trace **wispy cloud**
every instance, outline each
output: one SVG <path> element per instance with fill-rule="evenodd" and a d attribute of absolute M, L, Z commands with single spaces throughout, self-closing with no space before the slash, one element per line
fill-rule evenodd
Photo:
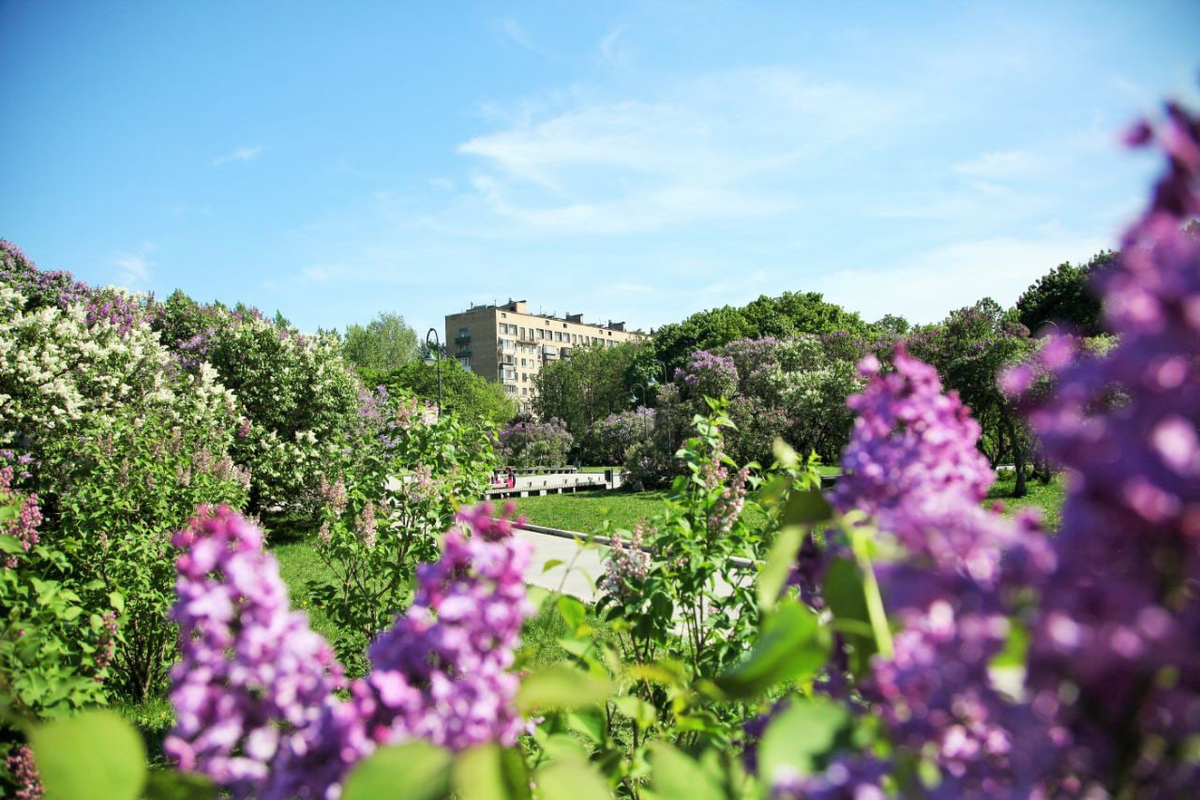
<path fill-rule="evenodd" d="M 520 22 L 512 18 L 504 18 L 495 21 L 494 25 L 496 30 L 504 40 L 518 47 L 547 58 L 553 57 L 550 53 L 536 44 Z"/>
<path fill-rule="evenodd" d="M 952 170 L 961 175 L 984 179 L 1009 179 L 1029 176 L 1049 166 L 1045 157 L 1028 151 L 1018 150 L 988 152 L 976 158 L 954 165 Z"/>
<path fill-rule="evenodd" d="M 133 289 L 142 289 L 146 287 L 155 263 L 150 257 L 158 248 L 153 242 L 142 242 L 135 250 L 118 254 L 113 259 L 113 263 L 117 268 L 116 282 L 120 285 Z"/>
<path fill-rule="evenodd" d="M 601 38 L 598 44 L 598 48 L 601 56 L 606 63 L 613 67 L 621 69 L 627 68 L 631 61 L 629 50 L 622 41 L 625 31 L 625 27 L 617 27 Z"/>
<path fill-rule="evenodd" d="M 572 98 L 568 105 L 548 114 L 515 113 L 500 130 L 463 142 L 458 152 L 479 159 L 471 184 L 479 201 L 500 217 L 543 231 L 615 233 L 656 229 L 665 225 L 716 218 L 730 219 L 771 215 L 801 207 L 806 198 L 796 190 L 807 166 L 834 147 L 845 148 L 864 137 L 873 136 L 896 115 L 897 100 L 842 84 L 814 80 L 801 73 L 782 69 L 748 69 L 716 74 L 664 88 L 654 99 L 613 101 Z M 779 174 L 794 174 L 799 180 L 784 189 Z"/>
<path fill-rule="evenodd" d="M 213 165 L 218 166 L 235 161 L 248 162 L 254 159 L 264 150 L 261 144 L 250 146 L 241 146 L 237 147 L 228 153 L 217 157 L 213 160 Z"/>

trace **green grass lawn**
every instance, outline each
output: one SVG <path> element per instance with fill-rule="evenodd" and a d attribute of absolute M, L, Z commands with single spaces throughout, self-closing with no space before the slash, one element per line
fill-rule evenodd
<path fill-rule="evenodd" d="M 1022 498 L 1011 498 L 1015 482 L 1015 476 L 1010 470 L 999 474 L 996 481 L 990 489 L 984 505 L 989 506 L 997 501 L 1004 503 L 1004 513 L 1009 516 L 1024 507 L 1035 507 L 1041 510 L 1043 517 L 1043 524 L 1046 529 L 1052 531 L 1057 530 L 1061 522 L 1061 513 L 1065 491 L 1062 474 L 1055 475 L 1048 485 L 1032 479 L 1027 481 L 1027 495 Z"/>
<path fill-rule="evenodd" d="M 603 490 L 573 493 L 555 494 L 536 497 L 514 499 L 519 514 L 532 524 L 589 534 L 600 530 L 605 519 L 609 520 L 615 528 L 631 530 L 636 523 L 661 513 L 666 492 L 661 490 L 636 493 Z M 753 522 L 758 514 L 756 509 L 747 509 L 748 519 Z"/>

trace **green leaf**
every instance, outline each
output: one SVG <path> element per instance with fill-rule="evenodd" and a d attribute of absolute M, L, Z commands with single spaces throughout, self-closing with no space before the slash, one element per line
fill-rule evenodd
<path fill-rule="evenodd" d="M 723 792 L 710 780 L 709 776 L 701 766 L 672 746 L 664 742 L 656 742 L 651 745 L 652 788 L 657 795 L 663 798 L 687 798 L 691 800 L 723 800 Z"/>
<path fill-rule="evenodd" d="M 38 770 L 48 799 L 130 800 L 140 797 L 146 777 L 146 755 L 142 739 L 126 721 L 110 710 L 84 712 L 76 716 L 57 720 L 35 727 L 30 734 Z"/>
<path fill-rule="evenodd" d="M 568 727 L 593 742 L 598 744 L 604 741 L 606 737 L 606 730 L 605 721 L 601 713 L 597 711 L 584 711 L 580 712 L 567 712 L 566 721 Z"/>
<path fill-rule="evenodd" d="M 781 525 L 810 525 L 830 519 L 832 515 L 832 509 L 819 489 L 800 492 L 794 492 L 789 496 L 781 516 Z"/>
<path fill-rule="evenodd" d="M 760 570 L 756 586 L 759 606 L 764 612 L 774 608 L 795 564 L 801 543 L 806 533 L 801 526 L 786 526 L 778 532 L 767 557 Z"/>
<path fill-rule="evenodd" d="M 22 543 L 15 538 L 11 536 L 0 534 L 0 551 L 9 554 L 24 553 L 24 548 Z"/>
<path fill-rule="evenodd" d="M 449 795 L 452 757 L 446 750 L 420 740 L 413 740 L 400 745 L 382 747 L 353 768 L 346 779 L 342 796 L 344 800 L 372 800 L 386 798 L 421 800 L 435 800 Z"/>
<path fill-rule="evenodd" d="M 562 559 L 549 559 L 544 563 L 542 570 L 543 574 L 565 563 Z"/>
<path fill-rule="evenodd" d="M 613 703 L 619 712 L 633 721 L 639 730 L 644 731 L 653 725 L 657 720 L 657 713 L 654 706 L 641 698 L 630 695 L 626 695 L 613 698 Z"/>
<path fill-rule="evenodd" d="M 850 719 L 848 712 L 835 702 L 818 696 L 812 700 L 797 698 L 768 725 L 759 746 L 759 775 L 767 779 L 781 767 L 790 767 L 803 776 L 814 773 L 816 762 L 833 748 L 839 736 L 848 726 Z"/>
<path fill-rule="evenodd" d="M 849 622 L 853 624 L 837 624 L 838 629 L 851 647 L 851 669 L 856 674 L 862 674 L 867 667 L 869 659 L 877 650 L 875 638 L 872 631 L 870 617 L 864 587 L 859 570 L 850 560 L 836 559 L 828 567 L 824 583 L 824 597 L 837 623 Z"/>
<path fill-rule="evenodd" d="M 535 709 L 548 710 L 567 710 L 599 704 L 607 698 L 611 688 L 608 682 L 563 663 L 558 663 L 531 673 L 522 680 L 516 699 L 516 705 L 521 714 L 527 715 Z"/>
<path fill-rule="evenodd" d="M 814 614 L 795 599 L 781 602 L 773 613 L 764 620 L 761 632 L 748 658 L 714 682 L 727 697 L 738 699 L 758 695 L 775 685 L 813 675 L 826 661 L 830 646 L 828 633 L 820 627 Z"/>
<path fill-rule="evenodd" d="M 217 786 L 207 777 L 196 773 L 179 771 L 172 769 L 155 769 L 149 773 L 143 795 L 146 800 L 209 800 L 217 797 Z"/>
<path fill-rule="evenodd" d="M 586 618 L 586 608 L 582 602 L 576 598 L 568 595 L 562 595 L 558 599 L 556 604 L 560 614 L 572 632 L 576 630 L 582 625 Z"/>
<path fill-rule="evenodd" d="M 455 797 L 461 800 L 527 800 L 530 796 L 529 778 L 523 757 L 517 749 L 500 747 L 494 744 L 484 744 L 463 752 L 455 759 L 453 770 L 453 787 Z"/>
<path fill-rule="evenodd" d="M 551 763 L 535 772 L 535 779 L 540 800 L 609 800 L 614 796 L 608 785 L 594 767 L 582 758 L 562 758 Z"/>
<path fill-rule="evenodd" d="M 111 606 L 119 613 L 123 613 L 125 609 L 125 600 L 122 594 L 115 592 L 111 592 L 109 595 Z"/>

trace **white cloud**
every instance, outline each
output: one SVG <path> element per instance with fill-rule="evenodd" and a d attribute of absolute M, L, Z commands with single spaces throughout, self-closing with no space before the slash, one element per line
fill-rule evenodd
<path fill-rule="evenodd" d="M 264 147 L 260 144 L 251 146 L 240 146 L 228 153 L 224 155 L 216 157 L 213 161 L 213 166 L 219 166 L 233 161 L 248 162 L 259 156 Z"/>
<path fill-rule="evenodd" d="M 621 40 L 625 31 L 624 27 L 617 27 L 599 40 L 598 48 L 602 58 L 606 63 L 615 68 L 623 69 L 629 66 L 631 59 L 628 49 L 622 45 Z"/>
<path fill-rule="evenodd" d="M 797 188 L 809 167 L 816 166 L 823 155 L 870 136 L 877 137 L 882 127 L 897 116 L 898 101 L 837 83 L 815 81 L 798 72 L 780 69 L 748 69 L 711 75 L 668 87 L 652 99 L 615 101 L 570 97 L 566 106 L 551 114 L 516 113 L 502 129 L 463 142 L 458 152 L 480 160 L 471 182 L 477 200 L 492 212 L 536 231 L 607 233 L 650 230 L 674 223 L 771 215 L 801 207 L 807 198 Z"/>
<path fill-rule="evenodd" d="M 954 165 L 953 171 L 959 174 L 985 180 L 1002 180 L 1028 176 L 1045 170 L 1048 166 L 1046 158 L 1027 151 L 1017 150 L 1007 150 L 986 153 L 972 160 Z"/>
<path fill-rule="evenodd" d="M 959 242 L 934 248 L 900 260 L 894 267 L 843 270 L 822 276 L 815 287 L 829 300 L 861 313 L 866 320 L 877 319 L 888 313 L 905 315 L 912 322 L 933 322 L 941 320 L 949 311 L 969 305 L 984 297 L 991 297 L 1006 306 L 1012 305 L 1023 291 L 1039 277 L 1064 261 L 1078 262 L 1085 260 L 1105 246 L 1104 240 L 1083 237 L 1034 240 L 1002 237 Z"/>
<path fill-rule="evenodd" d="M 494 22 L 495 28 L 502 38 L 514 45 L 544 57 L 553 57 L 549 53 L 537 45 L 529 35 L 519 21 L 512 18 L 504 18 Z"/>
<path fill-rule="evenodd" d="M 155 263 L 149 256 L 157 250 L 157 246 L 152 242 L 142 242 L 134 251 L 117 254 L 113 259 L 113 263 L 118 269 L 116 282 L 120 285 L 133 289 L 145 289 Z"/>

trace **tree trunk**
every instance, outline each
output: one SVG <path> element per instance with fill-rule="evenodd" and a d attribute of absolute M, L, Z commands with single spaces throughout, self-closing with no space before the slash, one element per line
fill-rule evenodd
<path fill-rule="evenodd" d="M 1014 458 L 1015 484 L 1012 497 L 1019 498 L 1027 496 L 1026 475 L 1026 453 L 1023 445 L 1013 428 L 1011 420 L 1006 420 L 1010 440 Z"/>

